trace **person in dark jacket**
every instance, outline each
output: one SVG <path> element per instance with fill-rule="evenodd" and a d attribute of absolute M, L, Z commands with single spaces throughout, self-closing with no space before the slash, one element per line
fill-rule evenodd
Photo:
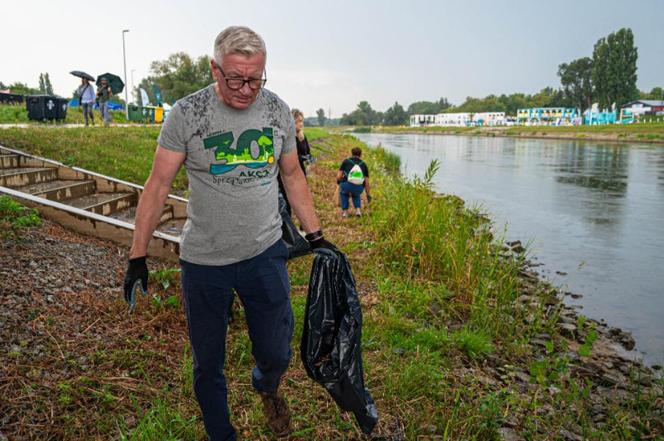
<path fill-rule="evenodd" d="M 306 166 L 306 162 L 310 160 L 311 154 L 309 143 L 303 131 L 304 121 L 303 113 L 297 109 L 293 109 L 292 114 L 294 119 L 296 132 L 296 141 L 299 163 L 305 175 L 307 174 Z"/>
<path fill-rule="evenodd" d="M 369 179 L 369 173 L 367 165 L 361 160 L 362 151 L 358 146 L 351 150 L 352 156 L 344 160 L 341 164 L 337 173 L 336 181 L 339 187 L 339 195 L 341 208 L 343 217 L 348 217 L 349 202 L 349 198 L 352 198 L 356 216 L 361 216 L 361 194 L 366 190 L 367 203 L 371 202 Z"/>
<path fill-rule="evenodd" d="M 307 175 L 307 162 L 311 160 L 311 152 L 309 143 L 303 131 L 304 119 L 303 113 L 299 109 L 294 109 L 290 112 L 292 113 L 296 132 L 296 145 L 298 156 L 298 160 L 301 168 L 305 176 Z M 286 209 L 289 215 L 291 214 L 291 209 L 281 177 L 279 175 L 278 180 L 280 192 L 284 197 L 286 205 Z"/>

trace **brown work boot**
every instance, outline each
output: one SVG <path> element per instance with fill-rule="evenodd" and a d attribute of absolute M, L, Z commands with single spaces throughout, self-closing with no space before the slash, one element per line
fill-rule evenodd
<path fill-rule="evenodd" d="M 287 436 L 292 430 L 290 423 L 290 412 L 287 404 L 282 394 L 277 391 L 273 392 L 259 393 L 263 404 L 263 410 L 268 426 L 277 437 Z"/>

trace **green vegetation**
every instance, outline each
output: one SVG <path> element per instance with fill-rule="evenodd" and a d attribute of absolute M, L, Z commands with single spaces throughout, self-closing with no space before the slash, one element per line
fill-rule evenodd
<path fill-rule="evenodd" d="M 602 383 L 576 370 L 572 357 L 592 358 L 599 342 L 591 321 L 580 317 L 577 322 L 580 341 L 569 340 L 558 333 L 555 294 L 549 286 L 524 279 L 523 254 L 505 254 L 501 238 L 492 236 L 489 221 L 456 197 L 434 194 L 430 185 L 438 164 L 432 163 L 425 175 L 408 181 L 398 176 L 400 158 L 380 148 L 369 148 L 351 135 L 328 135 L 318 129 L 306 129 L 318 162 L 307 177 L 327 236 L 350 257 L 363 309 L 363 353 L 367 384 L 382 418 L 376 432 L 386 439 L 435 439 L 494 440 L 500 427 L 511 426 L 525 439 L 541 439 L 544 433 L 556 437 L 563 428 L 587 439 L 656 439 L 664 433 L 659 409 L 662 398 L 649 389 L 629 390 L 612 398 L 599 392 Z M 92 293 L 74 293 L 61 305 L 48 303 L 30 315 L 29 325 L 45 329 L 48 364 L 35 370 L 20 346 L 8 355 L 18 386 L 2 390 L 8 400 L 22 407 L 21 418 L 41 417 L 46 409 L 53 409 L 53 423 L 42 427 L 58 439 L 98 438 L 195 440 L 202 438 L 203 428 L 191 386 L 191 359 L 184 316 L 177 304 L 180 289 L 177 269 L 152 261 L 151 300 L 140 299 L 134 315 L 128 316 L 122 300 Z M 140 183 L 149 172 L 157 128 L 129 128 L 93 131 L 46 129 L 0 131 L 1 142 L 92 168 L 97 160 L 97 170 Z M 308 380 L 298 357 L 311 256 L 289 261 L 296 328 L 292 348 L 294 356 L 282 386 L 293 412 L 295 431 L 293 440 L 357 439 L 359 435 L 350 415 L 341 412 L 321 388 Z M 233 420 L 243 439 L 270 439 L 264 424 L 259 398 L 250 389 L 251 349 L 242 309 L 236 308 L 236 321 L 229 327 L 226 368 Z M 361 146 L 372 173 L 373 201 L 367 216 L 341 220 L 334 199 L 334 177 L 339 164 L 353 146 Z M 82 323 L 80 311 L 92 309 L 105 318 L 97 324 L 91 317 Z M 135 166 L 104 160 L 106 156 L 118 159 L 123 155 L 135 157 Z M 44 370 L 60 380 L 44 385 L 37 380 Z M 602 412 L 604 424 L 596 424 L 597 408 Z M 545 339 L 540 351 L 530 341 Z M 75 137 L 94 136 L 96 141 L 85 142 Z"/>
<path fill-rule="evenodd" d="M 160 127 L 152 126 L 150 127 L 107 127 L 69 128 L 42 128 L 38 127 L 22 128 L 13 128 L 0 130 L 0 144 L 36 155 L 54 159 L 68 165 L 73 165 L 141 185 L 145 183 L 150 172 Z M 181 193 L 187 188 L 186 175 L 181 171 L 177 176 L 174 183 L 174 191 Z"/>
<path fill-rule="evenodd" d="M 151 103 L 157 103 L 152 86 L 156 85 L 160 88 L 163 102 L 173 103 L 177 100 L 202 88 L 212 83 L 213 79 L 210 69 L 210 56 L 201 56 L 194 58 L 183 52 L 179 52 L 170 55 L 166 60 L 153 61 L 150 66 L 150 75 L 146 78 L 142 79 L 138 87 L 143 88 L 147 93 Z"/>
<path fill-rule="evenodd" d="M 659 143 L 664 142 L 664 121 L 660 121 L 643 123 L 587 126 L 534 126 L 468 127 L 389 127 L 385 126 L 372 128 L 372 132 L 385 133 L 414 133 L 485 136 L 533 137 L 544 138 L 579 139 L 610 141 L 635 142 L 654 142 Z"/>
<path fill-rule="evenodd" d="M 0 124 L 22 124 L 29 123 L 37 126 L 42 125 L 75 124 L 84 124 L 84 117 L 80 107 L 70 108 L 67 109 L 67 115 L 64 121 L 52 121 L 42 122 L 29 120 L 25 103 L 21 104 L 0 104 Z M 128 123 L 124 111 L 110 111 L 112 122 L 123 124 Z M 95 111 L 95 121 L 97 125 L 101 125 L 102 121 L 99 111 Z"/>
<path fill-rule="evenodd" d="M 16 237 L 21 230 L 31 227 L 41 225 L 41 220 L 36 210 L 25 207 L 10 197 L 4 195 L 0 195 L 0 239 L 11 237 Z"/>

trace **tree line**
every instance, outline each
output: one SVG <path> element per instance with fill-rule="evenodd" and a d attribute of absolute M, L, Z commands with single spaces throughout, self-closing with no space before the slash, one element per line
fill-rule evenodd
<path fill-rule="evenodd" d="M 10 84 L 5 84 L 0 80 L 0 90 L 10 90 L 12 94 L 25 95 L 36 95 L 41 94 L 50 95 L 54 95 L 53 86 L 52 86 L 48 72 L 40 73 L 38 82 L 39 86 L 35 88 L 29 86 L 25 83 L 19 82 L 14 82 Z"/>

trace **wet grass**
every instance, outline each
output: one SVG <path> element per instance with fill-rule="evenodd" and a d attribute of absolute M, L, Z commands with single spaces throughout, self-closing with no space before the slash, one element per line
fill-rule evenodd
<path fill-rule="evenodd" d="M 150 173 L 160 127 L 115 127 L 55 128 L 31 127 L 29 128 L 13 128 L 0 130 L 0 145 L 62 162 L 67 165 L 75 166 L 141 185 L 145 183 Z M 187 187 L 186 175 L 182 170 L 176 177 L 173 188 L 177 192 L 183 192 Z"/>
<path fill-rule="evenodd" d="M 380 148 L 369 148 L 353 137 L 306 131 L 318 160 L 308 178 L 327 237 L 349 255 L 363 306 L 363 352 L 366 381 L 382 417 L 376 432 L 385 439 L 497 440 L 500 427 L 512 427 L 527 440 L 558 439 L 563 428 L 588 439 L 658 439 L 663 433 L 660 396 L 651 389 L 632 389 L 612 400 L 598 393 L 601 383 L 574 373 L 570 352 L 590 358 L 595 350 L 591 325 L 581 318 L 577 324 L 585 336 L 580 346 L 560 336 L 556 325 L 555 302 L 549 308 L 544 300 L 551 298 L 551 287 L 526 284 L 520 275 L 523 256 L 506 254 L 499 237 L 493 236 L 487 220 L 456 197 L 436 195 L 429 185 L 437 167 L 434 162 L 424 176 L 408 181 L 398 176 L 399 158 Z M 134 316 L 127 316 L 122 300 L 92 293 L 71 293 L 53 305 L 37 294 L 28 318 L 20 322 L 44 337 L 39 343 L 47 347 L 45 361 L 30 360 L 21 348 L 3 356 L 9 377 L 18 379 L 2 391 L 25 423 L 20 432 L 61 439 L 116 438 L 131 440 L 201 439 L 203 430 L 192 388 L 191 360 L 181 302 L 177 269 L 163 264 L 153 268 L 150 297 L 141 299 Z M 293 412 L 297 440 L 341 440 L 361 438 L 351 416 L 340 411 L 323 390 L 308 379 L 298 357 L 311 257 L 303 257 L 289 263 L 296 328 L 292 348 L 294 356 L 282 386 Z M 118 159 L 129 150 L 136 159 L 135 169 L 98 157 L 101 174 L 147 177 L 157 132 L 150 128 L 124 128 L 88 142 L 74 132 L 7 131 L 0 131 L 1 144 L 7 140 L 50 157 L 68 157 L 71 163 L 95 165 L 94 158 L 105 153 Z M 253 361 L 242 309 L 236 309 L 236 321 L 229 327 L 226 369 L 233 420 L 243 440 L 271 439 L 263 422 L 260 401 L 250 388 L 250 373 Z M 339 164 L 356 145 L 363 148 L 371 173 L 374 200 L 363 218 L 340 219 L 336 205 L 334 177 Z M 515 300 L 527 290 L 538 300 L 534 306 L 518 307 Z M 530 340 L 548 335 L 545 350 L 534 350 Z M 602 407 L 604 425 L 596 424 L 596 406 Z M 88 311 L 84 321 L 76 311 Z M 38 382 L 45 371 L 49 381 Z M 66 147 L 76 139 L 78 148 Z"/>
<path fill-rule="evenodd" d="M 25 207 L 10 197 L 4 195 L 0 195 L 0 238 L 5 238 L 16 237 L 24 229 L 41 225 L 41 219 L 38 214 L 37 210 L 32 209 Z"/>
<path fill-rule="evenodd" d="M 64 120 L 42 122 L 38 121 L 32 121 L 28 119 L 28 114 L 25 103 L 22 104 L 0 104 L 0 124 L 24 124 L 28 123 L 36 126 L 43 125 L 74 124 L 84 124 L 85 122 L 81 107 L 68 107 L 66 117 Z M 128 123 L 124 111 L 118 110 L 110 110 L 111 122 L 124 124 Z M 101 124 L 102 120 L 100 112 L 95 109 L 94 114 L 96 124 Z"/>

